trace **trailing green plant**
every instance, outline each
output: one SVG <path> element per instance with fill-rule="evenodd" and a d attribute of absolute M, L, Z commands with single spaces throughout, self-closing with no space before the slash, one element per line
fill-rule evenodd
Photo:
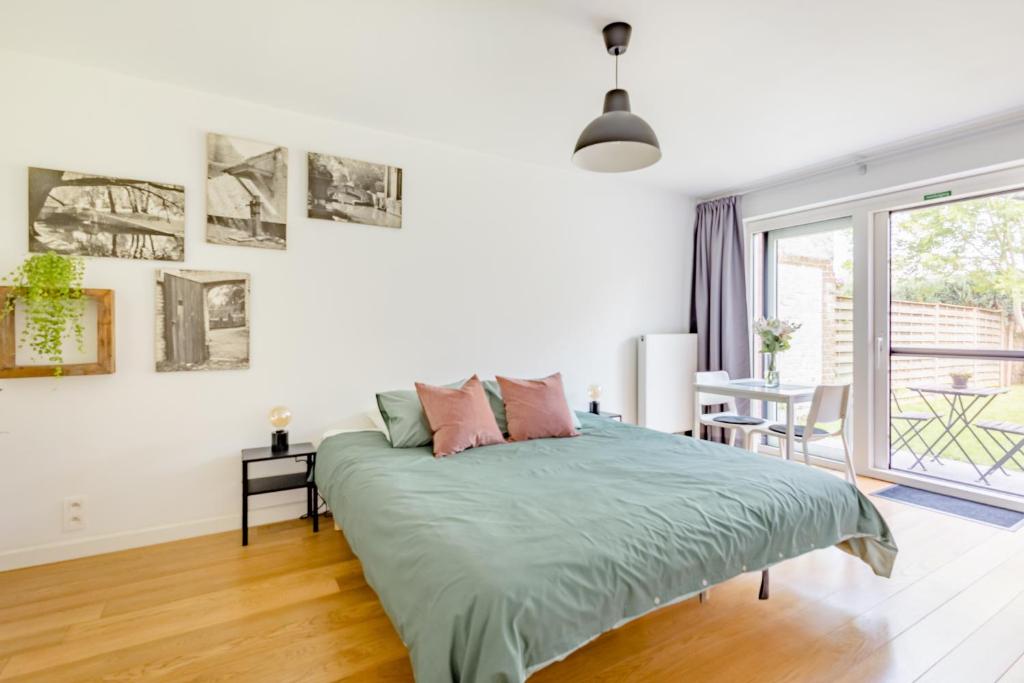
<path fill-rule="evenodd" d="M 80 257 L 68 256 L 50 252 L 31 255 L 3 280 L 11 288 L 0 310 L 0 320 L 14 313 L 16 303 L 24 308 L 25 324 L 20 334 L 19 345 L 27 345 L 36 357 L 45 359 L 55 366 L 54 374 L 59 377 L 62 373 L 64 343 L 66 339 L 73 338 L 80 352 L 84 347 L 84 333 L 83 320 L 85 309 L 85 300 L 83 288 L 84 262 Z"/>

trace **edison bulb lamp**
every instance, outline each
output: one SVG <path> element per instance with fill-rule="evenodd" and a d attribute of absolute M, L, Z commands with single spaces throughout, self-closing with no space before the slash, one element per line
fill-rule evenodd
<path fill-rule="evenodd" d="M 288 433 L 286 427 L 290 424 L 292 417 L 291 411 L 286 406 L 274 406 L 269 413 L 269 421 L 275 429 L 271 436 L 271 450 L 275 452 L 287 451 L 289 447 Z"/>
<path fill-rule="evenodd" d="M 588 387 L 588 395 L 590 399 L 589 411 L 593 414 L 600 414 L 600 401 L 602 390 L 602 386 L 594 384 Z"/>

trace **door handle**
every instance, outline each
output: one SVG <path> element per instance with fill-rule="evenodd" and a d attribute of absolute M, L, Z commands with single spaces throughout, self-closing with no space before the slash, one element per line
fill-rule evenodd
<path fill-rule="evenodd" d="M 875 363 L 876 371 L 882 367 L 882 359 L 884 340 L 883 336 L 876 337 L 875 359 Z"/>

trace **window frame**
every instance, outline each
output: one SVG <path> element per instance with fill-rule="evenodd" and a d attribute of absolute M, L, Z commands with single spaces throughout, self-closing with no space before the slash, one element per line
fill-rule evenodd
<path fill-rule="evenodd" d="M 1024 512 L 1024 497 L 979 490 L 973 487 L 919 476 L 888 468 L 888 433 L 878 425 L 888 426 L 888 400 L 875 400 L 888 395 L 887 351 L 888 347 L 888 214 L 895 211 L 1006 192 L 1024 186 L 1024 161 L 943 176 L 832 201 L 821 202 L 743 218 L 748 247 L 748 303 L 751 311 L 762 310 L 753 306 L 757 299 L 755 277 L 764 276 L 754 262 L 755 246 L 769 231 L 848 216 L 852 217 L 854 233 L 854 401 L 851 448 L 856 469 L 861 474 L 884 481 L 907 484 L 931 491 Z M 936 200 L 924 200 L 923 196 L 949 190 L 953 194 Z M 818 458 L 816 463 L 833 468 L 833 462 Z M 757 360 L 752 343 L 752 360 Z"/>
<path fill-rule="evenodd" d="M 777 317 L 778 285 L 778 246 L 780 240 L 843 230 L 852 230 L 852 216 L 848 215 L 822 221 L 774 229 L 763 233 L 763 249 L 760 257 L 762 274 L 758 282 L 760 283 L 758 315 L 766 317 Z M 843 454 L 841 450 L 816 443 L 808 444 L 809 455 L 822 461 L 818 464 L 838 465 L 845 467 Z M 763 376 L 763 354 L 757 351 L 757 338 L 751 343 L 755 362 L 751 365 L 757 376 Z M 762 401 L 761 415 L 777 421 L 779 405 Z M 771 446 L 767 435 L 762 435 L 761 447 L 777 452 L 777 446 Z M 822 454 L 821 448 L 826 448 L 831 455 Z"/>

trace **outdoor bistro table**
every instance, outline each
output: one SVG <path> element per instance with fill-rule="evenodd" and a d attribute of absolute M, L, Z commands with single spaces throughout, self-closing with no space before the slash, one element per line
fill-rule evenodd
<path fill-rule="evenodd" d="M 997 396 L 1010 392 L 1008 388 L 988 388 L 976 387 L 955 388 L 950 385 L 916 385 L 907 387 L 919 395 L 939 421 L 943 431 L 929 445 L 925 452 L 932 453 L 932 460 L 941 464 L 938 453 L 955 445 L 979 475 L 980 480 L 989 485 L 986 474 L 980 470 L 960 441 L 960 435 L 965 431 L 972 435 L 994 462 L 999 461 L 980 438 L 973 425 L 979 416 Z M 945 408 L 939 403 L 939 410 L 928 397 L 929 394 L 940 396 L 946 403 Z M 942 448 L 937 448 L 942 441 Z"/>
<path fill-rule="evenodd" d="M 724 383 L 695 383 L 695 393 L 694 436 L 699 438 L 701 424 L 700 419 L 701 407 L 696 395 L 703 393 L 730 396 L 736 398 L 778 403 L 786 406 L 786 433 L 777 435 L 780 439 L 784 437 L 787 441 L 786 458 L 792 460 L 794 451 L 795 423 L 794 404 L 812 401 L 816 387 L 783 383 L 775 387 L 768 387 L 763 379 L 734 379 Z"/>

